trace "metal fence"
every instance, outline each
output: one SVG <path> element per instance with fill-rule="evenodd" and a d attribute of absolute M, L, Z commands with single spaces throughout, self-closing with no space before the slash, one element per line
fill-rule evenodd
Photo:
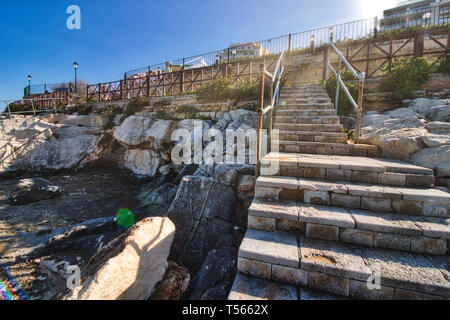
<path fill-rule="evenodd" d="M 309 49 L 313 47 L 319 47 L 329 43 L 330 39 L 329 32 L 333 32 L 334 41 L 345 40 L 356 40 L 374 35 L 377 18 L 364 19 L 317 29 L 286 35 L 261 41 L 231 44 L 230 47 L 216 51 L 183 58 L 176 59 L 131 70 L 125 73 L 124 79 L 134 76 L 144 76 L 148 74 L 168 73 L 178 71 L 182 69 L 193 69 L 245 60 L 253 59 L 269 55 L 277 55 L 284 51 L 289 51 Z"/>
<path fill-rule="evenodd" d="M 72 100 L 69 94 L 58 92 L 43 95 L 29 99 L 13 100 L 0 100 L 0 117 L 9 116 L 11 119 L 13 115 L 29 115 L 31 114 L 36 115 L 41 113 L 56 112 L 61 111 L 71 107 L 72 103 Z"/>
<path fill-rule="evenodd" d="M 63 92 L 73 92 L 74 87 L 72 83 L 70 82 L 62 82 L 60 83 L 53 83 L 37 84 L 28 86 L 24 88 L 24 97 L 27 97 L 33 95 L 39 95 L 52 93 Z"/>
<path fill-rule="evenodd" d="M 126 72 L 123 80 L 103 83 L 87 86 L 86 91 L 88 99 L 100 101 L 122 99 L 137 97 L 147 97 L 180 94 L 194 89 L 214 79 L 218 76 L 225 76 L 229 74 L 226 70 L 237 70 L 235 80 L 240 81 L 243 68 L 248 68 L 247 78 L 257 77 L 257 68 L 252 68 L 252 61 L 266 61 L 273 62 L 281 52 L 299 53 L 316 50 L 333 42 L 337 44 L 365 39 L 375 39 L 380 35 L 395 31 L 402 33 L 413 31 L 417 26 L 430 31 L 442 28 L 448 28 L 450 19 L 450 6 L 434 9 L 438 12 L 431 12 L 432 9 L 422 10 L 411 10 L 406 13 L 391 15 L 381 19 L 375 18 L 364 19 L 282 36 L 261 41 L 233 44 L 225 49 L 150 65 Z"/>

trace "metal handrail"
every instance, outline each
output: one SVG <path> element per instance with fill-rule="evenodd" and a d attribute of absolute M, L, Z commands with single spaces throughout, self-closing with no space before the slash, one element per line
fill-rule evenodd
<path fill-rule="evenodd" d="M 360 132 L 360 127 L 361 117 L 363 109 L 363 96 L 365 80 L 365 74 L 362 72 L 358 74 L 353 67 L 330 39 L 330 45 L 327 49 L 326 56 L 325 69 L 325 80 L 328 79 L 328 68 L 332 71 L 335 76 L 337 80 L 336 88 L 335 109 L 338 110 L 339 102 L 339 97 L 341 86 L 350 102 L 353 106 L 357 115 L 355 134 L 355 140 L 357 144 L 359 142 Z M 358 92 L 358 102 L 355 101 L 341 77 L 341 68 L 342 62 L 353 75 L 359 81 Z M 336 71 L 333 67 L 329 61 L 330 51 L 330 46 L 339 57 L 338 70 Z"/>
<path fill-rule="evenodd" d="M 256 178 L 258 178 L 260 174 L 261 158 L 261 144 L 263 120 L 264 115 L 268 113 L 269 117 L 268 131 L 269 147 L 270 147 L 273 123 L 273 112 L 279 100 L 280 86 L 281 80 L 285 67 L 285 50 L 280 55 L 276 65 L 274 73 L 272 74 L 267 71 L 263 63 L 260 67 L 260 81 L 259 96 L 258 107 L 257 136 L 257 161 L 255 171 Z M 266 77 L 270 79 L 271 85 L 270 105 L 265 107 L 264 106 L 264 101 L 265 79 Z"/>
<path fill-rule="evenodd" d="M 56 105 L 54 102 L 55 100 L 59 100 L 68 101 L 68 108 L 71 108 L 72 102 L 72 98 L 70 97 L 67 97 L 63 98 L 38 98 L 32 99 L 10 100 L 0 100 L 0 104 L 6 104 L 6 108 L 5 111 L 1 112 L 0 111 L 0 115 L 3 115 L 7 108 L 10 119 L 12 119 L 12 115 L 15 115 L 24 114 L 24 115 L 33 113 L 34 116 L 36 116 L 36 113 L 40 113 L 49 112 L 49 111 L 57 113 L 57 110 Z M 10 108 L 10 104 L 14 103 L 27 102 L 27 101 L 31 101 L 32 110 L 28 111 L 11 111 Z M 53 107 L 52 109 L 36 109 L 34 103 L 37 102 L 41 102 L 43 101 L 53 101 Z"/>

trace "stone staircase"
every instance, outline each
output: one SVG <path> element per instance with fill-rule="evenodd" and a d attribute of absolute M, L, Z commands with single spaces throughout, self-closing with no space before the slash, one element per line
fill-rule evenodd
<path fill-rule="evenodd" d="M 249 210 L 248 229 L 239 251 L 237 276 L 228 299 L 303 299 L 311 289 L 343 297 L 358 299 L 450 299 L 450 219 L 450 194 L 434 187 L 435 178 L 432 170 L 397 161 L 377 158 L 378 150 L 373 146 L 348 144 L 337 116 L 323 88 L 309 85 L 283 89 L 274 127 L 281 130 L 280 145 L 281 152 L 268 154 L 262 161 L 262 175 L 256 182 L 255 198 Z M 378 277 L 380 286 L 373 288 L 367 282 Z"/>

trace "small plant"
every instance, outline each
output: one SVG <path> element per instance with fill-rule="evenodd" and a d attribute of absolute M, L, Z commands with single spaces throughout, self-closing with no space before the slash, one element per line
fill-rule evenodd
<path fill-rule="evenodd" d="M 165 111 L 161 110 L 157 111 L 155 116 L 157 119 L 166 120 L 175 120 L 175 119 L 172 115 Z"/>
<path fill-rule="evenodd" d="M 391 97 L 391 101 L 398 104 L 404 99 L 414 98 L 414 91 L 419 90 L 422 84 L 428 80 L 433 69 L 433 65 L 423 58 L 419 57 L 415 57 L 411 58 L 404 58 L 394 61 L 391 67 L 387 66 L 382 69 L 382 74 L 380 83 L 378 89 L 383 92 L 392 92 Z"/>
<path fill-rule="evenodd" d="M 443 73 L 449 75 L 450 75 L 450 54 L 446 54 L 446 55 L 436 60 L 435 65 L 435 71 L 438 73 Z"/>
<path fill-rule="evenodd" d="M 133 98 L 127 106 L 124 113 L 124 118 L 128 118 L 128 117 L 133 115 L 143 110 L 143 109 L 148 103 L 147 99 L 138 97 L 134 98 Z"/>
<path fill-rule="evenodd" d="M 348 134 L 347 135 L 347 139 L 350 140 L 354 140 L 355 138 L 354 131 L 349 129 L 344 129 L 344 133 Z"/>
<path fill-rule="evenodd" d="M 339 94 L 338 111 L 338 115 L 348 116 L 349 114 L 354 113 L 354 107 L 351 103 L 343 88 L 341 86 Z M 351 72 L 347 71 L 341 73 L 341 77 L 344 83 L 345 84 L 354 100 L 357 101 L 358 95 L 358 84 Z M 324 83 L 332 102 L 334 103 L 336 98 L 337 79 L 334 75 Z"/>

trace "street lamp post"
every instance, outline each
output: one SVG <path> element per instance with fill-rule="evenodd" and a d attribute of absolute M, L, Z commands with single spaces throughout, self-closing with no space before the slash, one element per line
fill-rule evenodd
<path fill-rule="evenodd" d="M 77 93 L 77 73 L 78 63 L 76 62 L 74 62 L 73 65 L 75 73 L 75 93 Z"/>
<path fill-rule="evenodd" d="M 30 75 L 29 74 L 27 78 L 28 78 L 29 85 L 28 86 L 28 96 L 32 93 L 30 92 L 31 86 L 31 82 L 32 76 Z"/>

